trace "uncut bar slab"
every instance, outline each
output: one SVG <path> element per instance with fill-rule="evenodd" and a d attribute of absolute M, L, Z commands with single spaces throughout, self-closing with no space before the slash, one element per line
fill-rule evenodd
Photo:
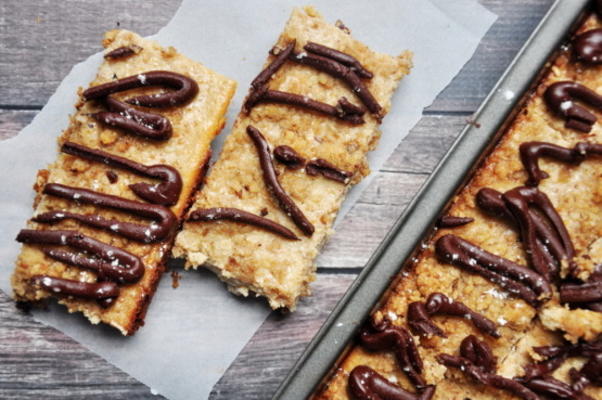
<path fill-rule="evenodd" d="M 425 300 L 432 292 L 442 292 L 483 314 L 497 324 L 502 337 L 496 340 L 488 337 L 461 318 L 442 315 L 434 317 L 435 323 L 448 337 L 414 337 L 425 366 L 423 375 L 428 384 L 437 385 L 434 400 L 463 399 L 519 399 L 510 392 L 479 384 L 457 370 L 449 369 L 437 362 L 436 356 L 441 353 L 457 355 L 461 341 L 472 333 L 489 344 L 498 360 L 497 374 L 510 378 L 523 375 L 523 366 L 532 361 L 533 347 L 559 344 L 565 339 L 574 342 L 581 340 L 593 341 L 602 334 L 602 313 L 584 309 L 570 309 L 559 304 L 557 294 L 541 307 L 535 308 L 482 277 L 438 260 L 434 248 L 435 241 L 443 235 L 453 234 L 476 244 L 490 252 L 523 265 L 529 265 L 517 227 L 511 222 L 483 212 L 475 202 L 476 193 L 485 186 L 503 192 L 524 184 L 528 177 L 519 155 L 519 146 L 526 141 L 544 141 L 571 148 L 581 141 L 602 142 L 602 127 L 600 118 L 588 135 L 564 127 L 564 120 L 550 113 L 542 98 L 543 91 L 554 81 L 574 80 L 599 91 L 602 80 L 599 66 L 587 67 L 570 63 L 572 55 L 565 50 L 554 62 L 496 147 L 453 201 L 446 215 L 470 217 L 475 221 L 463 226 L 439 229 L 431 233 L 432 237 L 425 242 L 421 254 L 399 274 L 376 312 L 399 326 L 408 327 L 407 310 L 410 303 Z M 576 260 L 582 273 L 589 275 L 594 265 L 602 262 L 602 253 L 599 249 L 602 236 L 602 186 L 600 179 L 602 171 L 602 159 L 592 156 L 577 166 L 543 157 L 538 165 L 550 175 L 539 184 L 539 189 L 548 196 L 561 216 L 575 246 Z M 350 399 L 348 388 L 348 375 L 357 365 L 367 365 L 408 390 L 415 390 L 396 361 L 392 351 L 369 351 L 357 343 L 352 343 L 350 350 L 313 398 L 318 399 Z M 571 368 L 580 369 L 585 360 L 570 357 L 552 376 L 569 383 L 568 372 Z M 585 392 L 594 398 L 602 398 L 602 388 L 588 385 Z M 600 26 L 599 20 L 591 16 L 580 30 L 585 30 Z"/>
<path fill-rule="evenodd" d="M 188 103 L 180 107 L 148 109 L 170 119 L 174 133 L 168 141 L 154 141 L 125 133 L 97 122 L 88 114 L 102 110 L 97 102 L 80 100 L 76 105 L 77 111 L 71 118 L 69 126 L 59 138 L 59 144 L 70 141 L 124 157 L 146 165 L 165 164 L 174 167 L 181 176 L 183 184 L 178 202 L 170 208 L 178 218 L 182 217 L 190 202 L 191 196 L 201 177 L 201 173 L 210 153 L 210 143 L 223 127 L 226 110 L 236 86 L 235 82 L 208 69 L 201 64 L 185 57 L 172 48 L 162 48 L 155 42 L 144 39 L 131 32 L 117 30 L 106 33 L 103 42 L 106 52 L 125 46 L 137 46 L 143 50 L 124 59 L 105 60 L 91 86 L 154 70 L 172 71 L 192 78 L 199 85 L 199 93 Z M 113 234 L 84 226 L 73 221 L 67 220 L 52 226 L 28 222 L 29 229 L 72 229 L 114 246 L 122 248 L 140 257 L 145 265 L 145 274 L 138 283 L 121 287 L 121 294 L 110 308 L 103 309 L 93 301 L 62 297 L 58 300 L 72 312 L 82 312 L 93 323 L 103 322 L 113 326 L 125 334 L 133 334 L 143 322 L 144 315 L 164 268 L 164 261 L 170 250 L 174 237 L 152 245 L 135 242 Z M 39 171 L 35 188 L 37 192 L 34 208 L 36 214 L 51 210 L 65 209 L 74 212 L 92 213 L 125 221 L 141 221 L 131 215 L 42 195 L 41 191 L 45 183 L 51 182 L 85 188 L 134 200 L 140 201 L 127 186 L 133 183 L 158 181 L 141 177 L 129 172 L 61 153 L 57 160 L 46 169 Z M 23 245 L 12 280 L 16 300 L 34 302 L 50 297 L 49 292 L 32 287 L 28 283 L 30 276 L 41 274 L 90 282 L 97 280 L 94 273 L 53 260 L 45 256 L 36 245 Z M 169 89 L 155 87 L 134 89 L 112 95 L 121 100 L 138 94 L 155 93 Z M 110 170 L 117 174 L 117 181 L 112 184 L 106 173 Z"/>
<path fill-rule="evenodd" d="M 314 259 L 332 231 L 331 227 L 349 186 L 318 176 L 309 176 L 301 169 L 294 171 L 285 169 L 281 164 L 275 163 L 282 186 L 316 229 L 312 236 L 305 236 L 278 206 L 277 202 L 269 193 L 263 180 L 257 152 L 246 132 L 247 125 L 253 125 L 265 136 L 272 150 L 278 145 L 289 145 L 307 159 L 322 158 L 342 169 L 354 173 L 353 184 L 369 173 L 365 154 L 375 147 L 380 135 L 378 120 L 371 115 L 364 114 L 365 124 L 352 125 L 332 117 L 285 105 L 262 103 L 254 107 L 248 115 L 241 113 L 236 121 L 217 163 L 213 166 L 204 188 L 197 196 L 192 208 L 233 207 L 265 216 L 293 230 L 301 240 L 291 241 L 251 226 L 230 222 L 186 223 L 176 240 L 173 255 L 186 258 L 188 267 L 207 266 L 226 282 L 232 292 L 245 296 L 251 291 L 266 297 L 273 308 L 285 307 L 293 310 L 299 297 L 310 294 L 308 285 L 314 278 Z M 312 7 L 294 10 L 275 46 L 282 48 L 296 39 L 296 52 L 301 52 L 308 41 L 316 42 L 353 55 L 375 76 L 365 84 L 387 113 L 390 107 L 390 99 L 400 80 L 411 69 L 411 54 L 406 52 L 397 57 L 376 53 L 337 27 L 328 23 Z M 355 104 L 362 104 L 343 82 L 315 69 L 287 61 L 268 83 L 269 88 L 304 95 L 329 104 L 335 104 L 344 95 Z"/>

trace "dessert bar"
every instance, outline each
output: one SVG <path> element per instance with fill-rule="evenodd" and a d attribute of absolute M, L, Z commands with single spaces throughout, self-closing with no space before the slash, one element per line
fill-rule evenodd
<path fill-rule="evenodd" d="M 103 63 L 90 87 L 79 92 L 80 97 L 68 127 L 59 138 L 59 154 L 55 162 L 38 173 L 34 188 L 36 192 L 34 216 L 16 238 L 23 244 L 12 279 L 15 297 L 19 302 L 34 303 L 54 296 L 72 312 L 81 312 L 93 323 L 103 322 L 116 328 L 126 335 L 131 335 L 142 325 L 146 311 L 162 273 L 177 229 L 208 163 L 211 141 L 223 127 L 225 113 L 236 86 L 234 82 L 185 57 L 172 48 L 162 48 L 156 43 L 124 30 L 113 30 L 105 35 L 103 44 L 106 49 Z"/>
<path fill-rule="evenodd" d="M 217 162 L 212 168 L 202 191 L 198 194 L 182 231 L 177 237 L 173 255 L 185 258 L 188 267 L 206 266 L 226 282 L 232 292 L 246 296 L 250 291 L 267 298 L 272 307 L 294 309 L 299 298 L 309 294 L 308 284 L 314 279 L 315 259 L 332 230 L 332 225 L 348 189 L 369 173 L 365 154 L 375 147 L 380 135 L 379 124 L 390 108 L 390 100 L 400 80 L 411 69 L 411 54 L 407 51 L 396 57 L 377 53 L 351 37 L 347 29 L 327 23 L 311 6 L 294 10 L 281 35 L 272 49 L 266 66 L 253 81 L 248 95 Z"/>

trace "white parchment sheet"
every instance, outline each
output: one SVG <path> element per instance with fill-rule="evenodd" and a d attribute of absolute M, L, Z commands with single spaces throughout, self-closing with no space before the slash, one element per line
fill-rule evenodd
<path fill-rule="evenodd" d="M 331 23 L 340 18 L 352 31 L 353 35 L 377 51 L 398 54 L 406 48 L 415 53 L 413 72 L 403 80 L 395 96 L 392 109 L 382 126 L 383 134 L 378 149 L 369 155 L 372 171 L 377 171 L 421 116 L 422 111 L 451 80 L 471 56 L 480 40 L 497 17 L 473 0 L 382 0 L 336 2 L 327 0 L 185 0 L 171 22 L 154 36 L 163 46 L 172 45 L 184 54 L 239 82 L 237 94 L 230 108 L 228 125 L 215 145 L 218 150 L 232 123 L 251 80 L 260 70 L 269 50 L 279 35 L 293 7 L 311 2 Z M 179 288 L 174 290 L 168 277 L 163 278 L 148 312 L 145 325 L 134 337 L 126 338 L 109 328 L 89 325 L 81 316 L 68 314 L 58 305 L 49 312 L 35 311 L 35 318 L 60 330 L 164 396 L 173 399 L 206 399 L 213 386 L 270 312 L 265 302 L 251 299 L 239 299 L 228 293 L 212 274 L 204 271 L 184 273 Z M 54 160 L 56 153 L 56 138 L 67 125 L 69 114 L 73 113 L 77 86 L 87 87 L 103 58 L 99 52 L 74 67 L 40 113 L 18 136 L 0 143 L 1 184 L 0 199 L 0 289 L 10 294 L 10 275 L 20 246 L 13 239 L 31 215 L 32 187 L 36 171 Z M 344 206 L 343 214 L 353 205 L 370 178 L 352 189 Z"/>

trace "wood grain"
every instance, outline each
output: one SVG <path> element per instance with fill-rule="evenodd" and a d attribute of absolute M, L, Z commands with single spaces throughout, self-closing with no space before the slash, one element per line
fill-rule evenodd
<path fill-rule="evenodd" d="M 154 34 L 161 27 L 167 23 L 179 5 L 181 0 L 143 1 L 130 2 L 125 0 L 81 1 L 77 0 L 41 1 L 3 0 L 0 4 L 0 54 L 0 91 L 3 95 L 0 101 L 0 107 L 14 107 L 41 108 L 73 65 L 102 50 L 101 41 L 103 32 L 120 27 L 132 30 L 144 35 Z"/>
<path fill-rule="evenodd" d="M 152 2 L 129 2 L 125 0 L 85 1 L 72 0 L 56 2 L 51 1 L 41 2 L 10 0 L 3 0 L 0 4 L 0 15 L 9 17 L 1 20 L 0 39 L 0 92 L 4 95 L 0 102 L 0 107 L 14 106 L 34 108 L 41 108 L 73 65 L 95 52 L 101 50 L 99 33 L 118 27 L 134 30 L 144 35 L 152 34 L 167 22 L 179 4 L 181 0 L 167 0 Z M 481 2 L 500 17 L 482 41 L 474 57 L 428 110 L 432 112 L 442 111 L 453 112 L 473 112 L 492 87 L 548 8 L 552 0 L 489 0 Z"/>
<path fill-rule="evenodd" d="M 484 5 L 500 17 L 485 37 L 473 57 L 449 86 L 425 112 L 425 116 L 400 145 L 344 220 L 318 260 L 319 272 L 317 281 L 312 285 L 314 296 L 304 300 L 296 312 L 290 315 L 272 314 L 246 346 L 215 387 L 210 399 L 268 399 L 371 254 L 430 173 L 551 4 L 553 0 L 481 0 Z M 85 1 L 71 0 L 61 1 L 3 0 L 0 4 L 0 80 L 0 140 L 13 136 L 33 118 L 73 65 L 101 48 L 98 38 L 101 32 L 118 26 L 137 31 L 144 35 L 151 34 L 167 22 L 181 0 L 166 0 L 159 2 L 129 2 L 125 0 Z M 148 388 L 59 332 L 36 322 L 29 316 L 16 310 L 8 297 L 0 293 L 0 398 L 5 399 L 124 399 L 157 399 Z"/>

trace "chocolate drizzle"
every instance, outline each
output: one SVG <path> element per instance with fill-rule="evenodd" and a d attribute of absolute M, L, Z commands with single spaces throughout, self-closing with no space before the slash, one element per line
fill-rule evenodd
<path fill-rule="evenodd" d="M 287 60 L 289 56 L 293 51 L 297 41 L 293 39 L 284 49 L 280 51 L 276 54 L 274 60 L 265 68 L 260 73 L 256 78 L 252 81 L 251 86 L 256 89 L 264 86 L 268 83 L 271 78 L 281 67 Z"/>
<path fill-rule="evenodd" d="M 137 183 L 129 185 L 130 189 L 139 197 L 152 203 L 166 206 L 170 206 L 177 203 L 182 187 L 182 181 L 179 172 L 174 168 L 167 165 L 160 164 L 148 166 L 141 164 L 129 159 L 122 157 L 100 150 L 92 149 L 83 145 L 70 142 L 65 142 L 61 148 L 62 152 L 85 159 L 90 161 L 102 163 L 112 167 L 129 171 L 141 176 L 162 180 L 161 184 Z"/>
<path fill-rule="evenodd" d="M 75 231 L 67 230 L 38 230 L 22 229 L 16 239 L 19 243 L 61 246 L 65 246 L 83 251 L 92 257 L 87 257 L 83 255 L 54 248 L 42 248 L 43 252 L 49 257 L 67 264 L 95 271 L 101 280 L 109 279 L 115 282 L 124 284 L 137 282 L 144 275 L 144 265 L 138 257 L 120 248 L 107 244 Z"/>
<path fill-rule="evenodd" d="M 176 205 L 182 188 L 182 181 L 177 169 L 164 165 L 146 166 L 125 158 L 67 141 L 62 147 L 63 152 L 95 162 L 99 162 L 144 176 L 162 180 L 160 184 L 137 183 L 129 186 L 138 196 L 155 204 L 147 204 L 89 190 L 53 183 L 44 185 L 43 194 L 54 196 L 80 203 L 109 208 L 154 221 L 147 225 L 108 219 L 96 214 L 84 214 L 54 210 L 39 214 L 31 220 L 43 224 L 55 224 L 68 219 L 75 220 L 83 224 L 108 231 L 132 240 L 147 243 L 168 240 L 174 233 L 178 220 L 171 210 L 163 205 Z M 53 293 L 96 300 L 103 308 L 111 305 L 120 293 L 117 283 L 126 284 L 138 282 L 144 274 L 145 268 L 141 260 L 135 255 L 72 230 L 35 230 L 23 229 L 15 240 L 24 243 L 44 245 L 41 250 L 46 256 L 66 264 L 94 271 L 99 282 L 90 283 L 43 275 L 34 275 L 31 279 L 31 285 L 39 286 Z M 150 107 L 169 107 L 181 105 L 192 99 L 198 92 L 198 86 L 194 80 L 182 75 L 166 71 L 152 71 L 89 88 L 82 94 L 85 100 L 95 99 L 105 104 L 109 111 L 95 113 L 91 116 L 104 123 L 147 138 L 165 140 L 171 136 L 172 128 L 170 121 L 163 116 L 144 112 L 131 107 L 127 103 Z M 140 87 L 157 85 L 166 86 L 176 90 L 157 94 L 137 96 L 123 102 L 108 96 L 114 93 Z M 107 53 L 104 58 L 115 59 L 130 56 L 137 51 L 132 47 L 122 47 Z M 117 173 L 107 170 L 107 177 L 111 183 L 117 182 Z M 65 246 L 84 251 L 80 253 L 49 246 Z"/>
<path fill-rule="evenodd" d="M 349 183 L 350 179 L 353 175 L 353 173 L 349 171 L 345 171 L 337 167 L 331 163 L 326 160 L 322 159 L 315 159 L 308 162 L 305 168 L 306 173 L 311 176 L 321 175 L 326 178 L 332 180 L 345 184 Z"/>
<path fill-rule="evenodd" d="M 322 114 L 337 118 L 355 125 L 364 123 L 360 109 L 349 107 L 348 103 L 345 98 L 340 99 L 337 106 L 333 106 L 310 98 L 306 96 L 291 93 L 268 89 L 265 85 L 252 90 L 247 97 L 243 106 L 243 112 L 249 112 L 257 103 L 277 103 L 304 108 Z"/>
<path fill-rule="evenodd" d="M 578 100 L 591 106 L 597 109 L 602 109 L 602 97 L 595 92 L 585 86 L 575 82 L 569 81 L 562 81 L 551 84 L 546 90 L 544 94 L 544 99 L 549 108 L 558 115 L 566 119 L 566 127 L 588 133 L 596 121 L 596 116 L 583 107 L 574 102 Z"/>
<path fill-rule="evenodd" d="M 574 256 L 574 249 L 570 237 L 560 216 L 547 196 L 536 188 L 530 187 L 519 187 L 506 192 L 503 196 L 506 205 L 520 226 L 522 239 L 527 253 L 533 266 L 538 273 L 549 280 L 554 280 L 558 275 L 561 261 L 571 262 Z M 557 264 L 552 261 L 548 251 L 556 258 Z"/>
<path fill-rule="evenodd" d="M 314 42 L 309 42 L 303 47 L 306 51 L 332 59 L 348 67 L 359 76 L 366 79 L 371 79 L 374 75 L 364 67 L 362 65 L 355 57 L 337 50 Z"/>
<path fill-rule="evenodd" d="M 392 383 L 368 366 L 361 365 L 354 368 L 350 373 L 348 383 L 351 394 L 358 400 L 430 400 L 436 391 L 434 386 L 426 386 L 423 390 L 418 393 L 412 393 L 407 391 L 399 386 Z"/>
<path fill-rule="evenodd" d="M 527 256 L 537 272 L 549 281 L 557 280 L 562 260 L 572 263 L 574 255 L 574 249 L 568 233 L 565 226 L 548 197 L 536 188 L 530 187 L 518 187 L 503 194 L 489 188 L 483 188 L 477 194 L 477 204 L 484 210 L 492 214 L 514 221 L 519 227 L 521 231 L 521 237 L 526 249 Z"/>
<path fill-rule="evenodd" d="M 446 337 L 445 333 L 435 325 L 431 318 L 434 314 L 442 314 L 462 317 L 471 323 L 482 332 L 496 338 L 502 337 L 498 331 L 495 323 L 483 315 L 473 310 L 461 302 L 456 301 L 441 293 L 432 293 L 427 299 L 426 303 L 418 302 L 413 302 L 408 307 L 408 324 L 414 334 L 427 336 L 434 335 Z"/>
<path fill-rule="evenodd" d="M 590 303 L 602 301 L 602 279 L 597 281 L 588 282 L 580 284 L 564 284 L 560 286 L 560 301 L 563 303 Z"/>
<path fill-rule="evenodd" d="M 69 295 L 82 298 L 102 301 L 106 300 L 113 301 L 119 294 L 119 287 L 113 282 L 106 281 L 94 283 L 85 282 L 41 275 L 35 275 L 29 280 L 32 284 L 43 288 L 56 294 Z"/>
<path fill-rule="evenodd" d="M 577 36 L 573 42 L 573 51 L 576 59 L 579 61 L 590 64 L 598 64 L 602 63 L 602 29 L 598 28 L 587 31 Z"/>
<path fill-rule="evenodd" d="M 305 165 L 305 171 L 308 175 L 313 176 L 320 175 L 328 179 L 336 181 L 345 184 L 349 183 L 350 179 L 353 175 L 353 173 L 349 171 L 345 171 L 337 167 L 329 161 L 320 158 L 312 160 L 306 163 L 306 160 L 290 147 L 285 145 L 281 145 L 276 147 L 273 152 L 275 159 L 285 165 L 290 169 L 298 169 Z"/>
<path fill-rule="evenodd" d="M 371 113 L 379 117 L 382 110 L 382 108 L 357 74 L 350 68 L 335 59 L 311 53 L 291 53 L 289 57 L 290 60 L 303 65 L 307 65 L 326 73 L 346 83 L 349 87 L 358 97 Z"/>
<path fill-rule="evenodd" d="M 151 224 L 145 225 L 129 222 L 122 222 L 112 219 L 107 219 L 95 214 L 81 214 L 64 211 L 51 211 L 36 215 L 32 220 L 39 223 L 54 224 L 66 219 L 73 219 L 90 226 L 108 231 L 132 240 L 147 243 L 152 243 L 168 239 L 173 232 L 177 225 L 177 219 L 171 210 L 163 206 L 138 202 L 111 195 L 104 194 L 86 189 L 51 183 L 44 186 L 43 193 L 49 195 L 75 201 L 79 203 L 90 204 L 101 207 L 105 207 L 153 220 Z"/>
<path fill-rule="evenodd" d="M 362 345 L 366 348 L 373 351 L 386 350 L 393 350 L 400 368 L 405 372 L 412 383 L 419 389 L 426 387 L 426 383 L 424 379 L 421 375 L 423 371 L 423 363 L 411 335 L 405 328 L 393 325 L 388 320 L 384 320 L 377 324 L 372 318 L 369 324 L 363 328 L 360 332 L 359 338 Z"/>
<path fill-rule="evenodd" d="M 345 82 L 379 121 L 382 117 L 382 108 L 368 89 L 360 77 L 371 78 L 372 74 L 363 67 L 357 59 L 343 52 L 312 42 L 307 43 L 304 48 L 307 52 L 297 53 L 293 52 L 297 41 L 293 40 L 283 49 L 278 51 L 275 47 L 271 52 L 275 57 L 272 61 L 251 83 L 251 89 L 243 105 L 243 112 L 248 113 L 256 105 L 260 103 L 279 103 L 304 108 L 322 114 L 334 117 L 353 124 L 361 124 L 365 122 L 362 117 L 365 112 L 364 108 L 351 103 L 346 97 L 339 99 L 336 106 L 321 102 L 302 95 L 269 89 L 267 84 L 271 78 L 283 65 L 288 60 L 315 68 Z"/>
<path fill-rule="evenodd" d="M 290 169 L 298 169 L 305 165 L 306 160 L 293 149 L 289 146 L 285 145 L 281 145 L 274 148 L 273 152 L 274 158 L 281 163 L 285 165 Z"/>
<path fill-rule="evenodd" d="M 437 227 L 442 228 L 451 228 L 465 225 L 470 223 L 474 221 L 474 219 L 470 217 L 462 217 L 454 216 L 446 215 L 448 216 L 443 216 L 438 219 L 437 223 Z"/>
<path fill-rule="evenodd" d="M 136 54 L 143 49 L 138 46 L 133 45 L 129 46 L 125 46 L 119 47 L 105 54 L 104 57 L 105 59 L 114 60 L 126 58 L 135 54 Z"/>
<path fill-rule="evenodd" d="M 550 296 L 552 292 L 550 284 L 541 276 L 528 268 L 517 264 L 507 259 L 492 254 L 469 242 L 454 235 L 448 234 L 438 239 L 435 245 L 436 253 L 441 262 L 448 263 L 479 275 L 490 281 L 499 285 L 512 294 L 521 298 L 533 306 L 537 306 L 541 300 Z"/>
<path fill-rule="evenodd" d="M 151 86 L 164 86 L 176 90 L 150 95 L 145 95 L 137 96 L 127 99 L 126 103 L 147 107 L 159 108 L 168 107 L 172 107 L 185 104 L 197 94 L 199 89 L 197 83 L 192 79 L 186 76 L 176 73 L 168 71 L 150 71 L 92 87 L 83 92 L 83 96 L 86 100 L 99 99 L 105 98 L 111 94 L 136 88 Z"/>
<path fill-rule="evenodd" d="M 598 353 L 591 356 L 588 360 L 578 372 L 580 376 L 584 377 L 588 381 L 595 386 L 602 387 L 602 353 Z"/>
<path fill-rule="evenodd" d="M 538 163 L 540 157 L 550 157 L 560 161 L 566 162 L 571 164 L 578 165 L 590 155 L 602 155 L 602 144 L 579 142 L 571 149 L 545 142 L 525 142 L 520 145 L 520 154 L 521 160 L 529 176 L 526 184 L 530 186 L 537 186 L 541 180 L 546 178 L 550 175 L 540 169 Z"/>
<path fill-rule="evenodd" d="M 566 346 L 541 346 L 537 347 L 533 347 L 533 351 L 547 359 L 538 362 L 529 364 L 524 367 L 525 375 L 524 379 L 529 380 L 537 377 L 541 377 L 551 373 L 561 366 L 563 362 L 567 359 L 570 351 L 570 348 Z"/>
<path fill-rule="evenodd" d="M 92 87 L 82 93 L 85 100 L 98 100 L 110 110 L 91 114 L 92 117 L 103 123 L 143 137 L 155 140 L 166 140 L 170 138 L 172 133 L 172 126 L 168 119 L 160 115 L 135 109 L 127 104 L 149 107 L 173 107 L 182 105 L 189 101 L 197 94 L 199 89 L 197 83 L 189 77 L 169 71 L 150 71 Z M 160 85 L 176 90 L 156 94 L 135 96 L 122 102 L 110 96 L 115 93 L 141 87 Z"/>
<path fill-rule="evenodd" d="M 465 338 L 461 344 L 460 349 L 460 356 L 455 356 L 447 354 L 439 354 L 437 357 L 438 362 L 450 368 L 455 368 L 480 383 L 489 386 L 508 391 L 522 399 L 529 400 L 540 400 L 540 397 L 531 390 L 517 381 L 503 377 L 494 373 L 496 368 L 494 359 L 490 347 L 484 342 L 480 341 L 475 337 L 471 335 Z"/>
<path fill-rule="evenodd" d="M 172 134 L 172 126 L 169 120 L 161 115 L 140 111 L 125 103 L 117 100 L 111 97 L 106 97 L 103 101 L 106 106 L 110 111 L 103 111 L 91 114 L 92 117 L 105 124 L 133 134 L 153 140 L 162 141 L 169 139 Z"/>
<path fill-rule="evenodd" d="M 478 366 L 488 373 L 495 373 L 497 360 L 489 346 L 486 342 L 479 340 L 475 335 L 470 335 L 464 338 L 460 345 L 460 354 L 474 364 Z"/>
<path fill-rule="evenodd" d="M 597 342 L 589 343 L 580 342 L 575 344 L 569 343 L 562 345 L 533 347 L 533 351 L 546 359 L 535 363 L 529 364 L 524 368 L 525 376 L 518 378 L 520 382 L 537 392 L 546 395 L 558 396 L 562 398 L 580 400 L 592 400 L 589 396 L 582 393 L 586 385 L 593 384 L 602 387 L 602 342 L 599 338 Z M 585 357 L 587 360 L 580 370 L 572 369 L 568 372 L 573 384 L 569 385 L 553 378 L 550 374 L 561 366 L 568 357 Z"/>
<path fill-rule="evenodd" d="M 559 288 L 560 296 L 560 301 L 574 307 L 586 308 L 598 312 L 602 312 L 602 263 L 595 267 L 593 271 L 585 282 L 573 276 L 569 276 L 568 279 L 561 283 Z"/>
<path fill-rule="evenodd" d="M 227 220 L 252 225 L 266 230 L 291 240 L 298 240 L 297 236 L 287 228 L 269 219 L 235 208 L 230 208 L 221 207 L 217 208 L 198 209 L 193 211 L 190 215 L 188 219 L 189 222 L 200 221 L 209 221 Z"/>
<path fill-rule="evenodd" d="M 551 398 L 556 398 L 574 400 L 595 400 L 584 393 L 580 393 L 580 391 L 576 390 L 569 385 L 550 376 L 543 377 L 525 381 L 519 380 L 522 384 L 537 393 L 547 396 L 554 396 Z"/>
<path fill-rule="evenodd" d="M 269 191 L 276 199 L 280 207 L 295 223 L 307 236 L 311 236 L 315 229 L 311 223 L 281 186 L 278 180 L 267 140 L 264 137 L 259 130 L 250 125 L 247 128 L 247 133 L 252 140 L 257 150 L 263 175 L 264 181 Z"/>

